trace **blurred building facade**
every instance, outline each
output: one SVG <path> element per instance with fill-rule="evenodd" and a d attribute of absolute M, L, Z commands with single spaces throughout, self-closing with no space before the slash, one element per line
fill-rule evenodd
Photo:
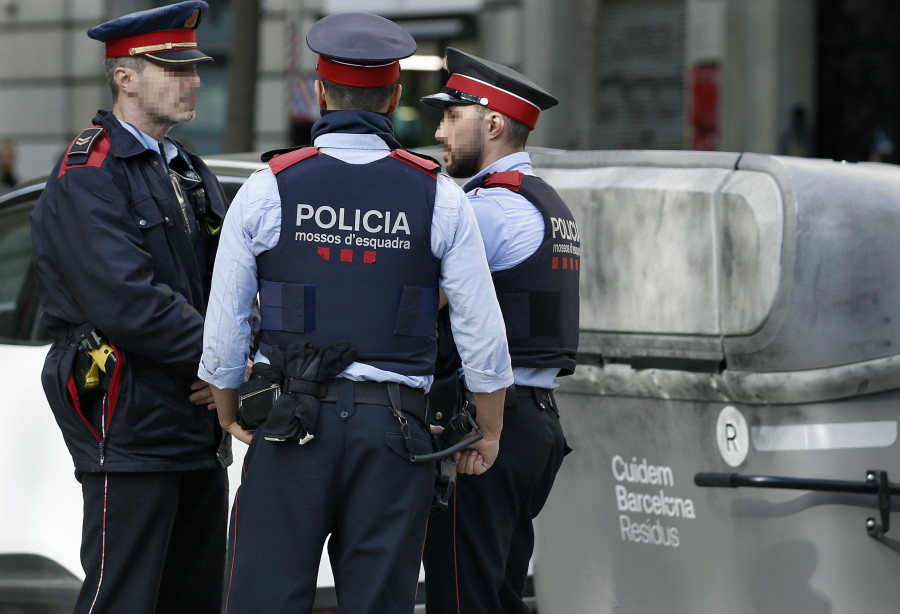
<path fill-rule="evenodd" d="M 900 24 L 900 0 L 489 0 L 209 0 L 211 7 L 198 34 L 201 47 L 216 58 L 215 64 L 200 66 L 202 80 L 197 119 L 173 132 L 200 154 L 220 153 L 228 108 L 227 79 L 231 49 L 232 14 L 237 3 L 251 1 L 260 5 L 259 67 L 246 86 L 255 90 L 254 148 L 261 150 L 306 142 L 310 123 L 318 117 L 310 87 L 316 57 L 305 46 L 305 32 L 316 19 L 333 12 L 365 10 L 395 19 L 411 31 L 419 43 L 419 56 L 440 56 L 448 44 L 512 66 L 557 95 L 562 104 L 543 114 L 529 145 L 573 149 L 710 149 L 810 155 L 852 160 L 875 159 L 893 162 L 900 77 L 894 32 Z M 89 27 L 116 15 L 166 4 L 171 0 L 0 0 L 0 138 L 13 138 L 18 144 L 20 177 L 47 171 L 70 139 L 84 127 L 98 108 L 109 107 L 109 92 L 102 73 L 102 46 L 84 36 Z M 418 97 L 440 87 L 447 75 L 431 65 L 404 70 L 404 99 L 394 119 L 400 139 L 409 146 L 430 145 L 440 116 L 419 104 Z M 799 108 L 804 128 L 795 127 Z"/>

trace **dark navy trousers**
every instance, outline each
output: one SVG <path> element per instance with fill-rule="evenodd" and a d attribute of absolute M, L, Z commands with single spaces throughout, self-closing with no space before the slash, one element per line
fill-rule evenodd
<path fill-rule="evenodd" d="M 75 614 L 220 614 L 223 590 L 228 502 L 228 485 L 226 468 L 210 470 L 118 473 L 83 473 L 81 477 L 84 500 L 84 518 L 81 557 L 86 576 L 76 603 Z"/>
<path fill-rule="evenodd" d="M 411 464 L 398 421 L 387 406 L 354 403 L 351 382 L 342 385 L 337 402 L 321 402 L 313 440 L 301 446 L 294 441 L 269 443 L 256 433 L 245 459 L 242 480 L 232 512 L 233 519 L 229 539 L 229 560 L 225 614 L 301 614 L 311 612 L 315 596 L 318 569 L 326 538 L 340 614 L 410 614 L 414 611 L 421 556 L 435 479 L 433 463 Z M 421 454 L 433 451 L 430 439 L 420 421 L 407 416 L 415 452 Z"/>
<path fill-rule="evenodd" d="M 516 405 L 505 409 L 498 459 L 487 472 L 479 476 L 459 475 L 454 493 L 446 510 L 433 514 L 429 521 L 424 559 L 426 588 L 426 610 L 428 614 L 518 614 L 531 612 L 522 599 L 534 543 L 533 520 L 544 506 L 567 449 L 558 415 L 548 402 L 520 396 Z"/>

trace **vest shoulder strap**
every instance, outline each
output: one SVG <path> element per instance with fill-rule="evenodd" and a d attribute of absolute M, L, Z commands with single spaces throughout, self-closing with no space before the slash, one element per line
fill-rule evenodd
<path fill-rule="evenodd" d="M 504 171 L 493 173 L 486 176 L 482 188 L 500 187 L 509 189 L 515 192 L 519 192 L 524 175 L 521 171 Z"/>
<path fill-rule="evenodd" d="M 284 153 L 274 155 L 269 161 L 270 168 L 276 175 L 287 168 L 304 160 L 308 159 L 321 153 L 317 148 L 311 146 L 303 147 Z"/>
<path fill-rule="evenodd" d="M 394 149 L 390 155 L 392 157 L 407 163 L 416 168 L 423 171 L 436 178 L 440 170 L 440 164 L 434 160 L 426 157 L 417 155 L 403 149 Z"/>

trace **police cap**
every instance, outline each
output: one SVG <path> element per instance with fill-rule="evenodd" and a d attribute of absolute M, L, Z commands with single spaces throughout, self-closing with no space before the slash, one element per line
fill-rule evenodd
<path fill-rule="evenodd" d="M 356 87 L 382 87 L 396 82 L 400 74 L 399 60 L 415 53 L 417 46 L 412 36 L 398 24 L 374 14 L 361 12 L 331 14 L 316 22 L 310 29 L 306 38 L 308 47 L 320 56 L 316 68 L 319 75 L 324 79 L 337 84 Z"/>
<path fill-rule="evenodd" d="M 452 74 L 441 92 L 423 97 L 422 102 L 430 106 L 441 109 L 447 104 L 478 104 L 508 116 L 533 129 L 541 111 L 558 104 L 558 100 L 518 72 L 505 66 L 486 60 L 451 47 L 447 51 L 447 70 Z"/>
<path fill-rule="evenodd" d="M 87 33 L 89 37 L 106 43 L 106 58 L 131 56 L 142 57 L 156 64 L 167 66 L 195 63 L 214 60 L 197 49 L 196 29 L 204 12 L 208 10 L 208 3 L 202 0 L 190 0 L 179 3 L 133 13 L 117 18 L 92 28 Z"/>

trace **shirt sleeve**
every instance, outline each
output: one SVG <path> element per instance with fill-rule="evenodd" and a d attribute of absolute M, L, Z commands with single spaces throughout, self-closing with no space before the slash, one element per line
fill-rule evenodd
<path fill-rule="evenodd" d="M 258 289 L 256 256 L 276 245 L 280 236 L 281 218 L 281 205 L 274 177 L 269 169 L 264 169 L 252 175 L 238 191 L 225 217 L 215 263 L 204 331 L 203 352 L 198 372 L 199 378 L 222 389 L 239 387 L 243 381 L 250 348 L 251 332 L 250 320 L 253 314 Z"/>
<path fill-rule="evenodd" d="M 544 223 L 541 214 L 535 206 L 522 196 L 504 188 L 480 189 L 468 195 L 480 229 L 490 270 L 494 271 L 507 270 L 521 263 L 536 252 L 542 243 L 544 232 Z"/>
<path fill-rule="evenodd" d="M 507 387 L 514 382 L 503 320 L 496 297 L 479 228 L 472 207 L 462 190 L 447 176 L 439 175 L 432 232 L 432 248 L 435 256 L 442 259 L 441 285 L 448 297 L 452 330 L 462 361 L 467 384 L 473 392 L 490 392 Z"/>

